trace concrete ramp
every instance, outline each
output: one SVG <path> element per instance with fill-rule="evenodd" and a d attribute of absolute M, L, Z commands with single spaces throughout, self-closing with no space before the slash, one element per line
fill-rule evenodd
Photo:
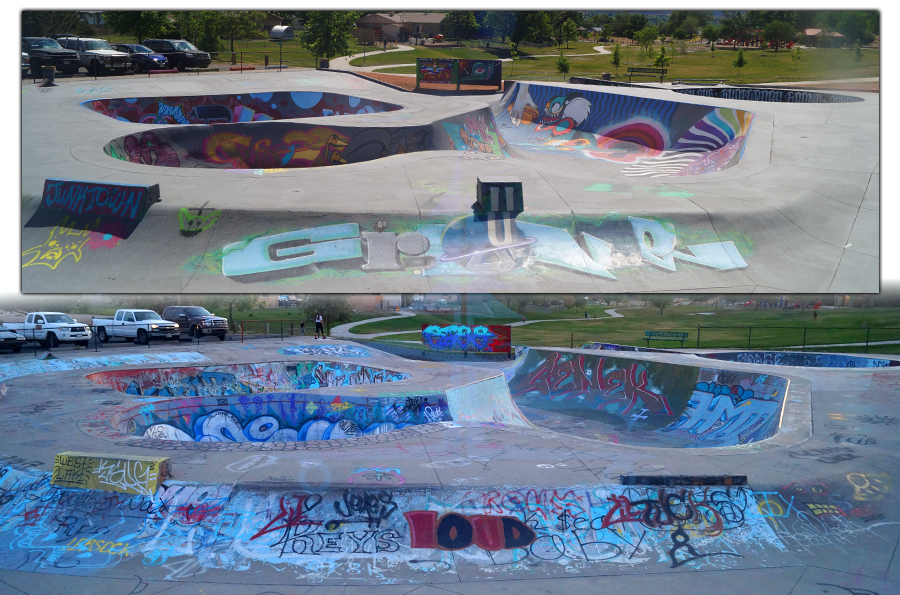
<path fill-rule="evenodd" d="M 615 440 L 637 445 L 671 447 L 699 447 L 728 446 L 756 442 L 774 436 L 780 426 L 782 408 L 789 383 L 787 379 L 772 375 L 666 363 L 576 350 L 529 349 L 519 355 L 513 369 L 507 374 L 511 395 L 528 417 L 531 409 L 590 420 L 608 431 L 623 430 L 623 437 Z M 543 424 L 532 416 L 535 424 L 558 428 L 562 426 Z"/>
<path fill-rule="evenodd" d="M 496 118 L 507 143 L 522 157 L 530 153 L 553 154 L 620 164 L 624 175 L 653 177 L 670 176 L 690 176 L 714 172 L 734 166 L 740 160 L 753 118 L 750 112 L 729 107 L 719 107 L 584 89 L 518 82 L 510 87 L 495 110 Z"/>

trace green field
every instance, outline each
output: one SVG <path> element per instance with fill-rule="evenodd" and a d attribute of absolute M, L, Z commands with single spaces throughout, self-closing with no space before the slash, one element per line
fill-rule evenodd
<path fill-rule="evenodd" d="M 748 64 L 738 71 L 732 64 L 737 54 L 735 49 L 721 47 L 713 52 L 704 44 L 688 44 L 686 54 L 676 46 L 665 80 L 684 78 L 701 79 L 723 79 L 739 84 L 879 77 L 880 54 L 878 49 L 863 49 L 861 62 L 856 63 L 853 49 L 815 49 L 801 50 L 801 60 L 792 62 L 789 51 L 761 50 L 757 48 L 744 48 L 744 56 Z M 596 54 L 591 48 L 597 44 L 580 42 L 562 50 L 572 65 L 567 76 L 598 78 L 605 72 L 611 73 L 614 80 L 628 80 L 627 67 L 652 67 L 652 59 L 641 57 L 637 46 L 622 46 L 623 58 L 618 70 L 610 64 L 610 55 Z M 365 65 L 386 64 L 408 64 L 412 66 L 380 70 L 385 73 L 415 74 L 414 64 L 417 57 L 433 58 L 501 59 L 510 57 L 508 49 L 482 49 L 474 48 L 444 49 L 418 48 L 412 51 L 367 56 Z M 561 50 L 549 48 L 544 50 L 531 50 L 532 53 L 520 52 L 520 59 L 503 65 L 503 78 L 509 80 L 564 80 L 556 71 L 555 59 Z M 634 82 L 655 80 L 647 77 L 637 77 Z M 674 46 L 666 45 L 667 55 L 672 55 Z M 362 65 L 362 58 L 356 58 L 351 65 Z M 658 52 L 661 46 L 657 45 L 653 48 Z M 586 53 L 593 54 L 588 56 L 575 56 Z"/>
<path fill-rule="evenodd" d="M 643 333 L 648 330 L 661 330 L 689 332 L 685 347 L 697 347 L 698 325 L 701 348 L 747 348 L 756 349 L 771 349 L 835 343 L 866 342 L 867 335 L 870 342 L 900 340 L 900 309 L 841 309 L 799 310 L 723 308 L 690 305 L 666 308 L 661 318 L 658 308 L 618 308 L 624 318 L 604 318 L 607 306 L 588 306 L 587 310 L 592 319 L 584 319 L 584 307 L 550 314 L 528 314 L 528 320 L 551 320 L 512 328 L 512 342 L 517 345 L 570 347 L 592 342 L 602 342 L 646 346 Z M 421 324 L 448 324 L 461 322 L 460 316 L 428 314 L 360 325 L 352 330 L 358 334 L 398 331 L 411 332 L 384 338 L 391 340 L 421 340 Z M 521 319 L 477 317 L 464 321 L 470 324 L 507 324 Z M 869 347 L 869 352 L 900 353 L 900 345 L 878 345 Z M 863 352 L 865 346 L 853 347 L 833 347 L 818 349 L 824 351 Z M 658 341 L 651 341 L 651 347 L 680 347 L 680 341 Z"/>

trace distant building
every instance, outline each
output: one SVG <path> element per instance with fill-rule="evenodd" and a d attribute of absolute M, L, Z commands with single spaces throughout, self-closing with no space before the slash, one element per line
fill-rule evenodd
<path fill-rule="evenodd" d="M 376 40 L 398 41 L 405 40 L 407 36 L 414 36 L 431 37 L 444 31 L 443 22 L 447 13 L 399 12 L 367 14 L 357 21 L 354 36 L 361 42 L 372 43 Z"/>
<path fill-rule="evenodd" d="M 808 47 L 842 47 L 844 43 L 844 36 L 838 32 L 830 31 L 826 31 L 822 29 L 811 28 L 805 29 L 804 33 L 806 40 L 805 45 Z"/>

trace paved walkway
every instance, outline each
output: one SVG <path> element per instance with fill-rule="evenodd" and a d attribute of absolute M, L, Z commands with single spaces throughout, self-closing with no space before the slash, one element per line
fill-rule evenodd
<path fill-rule="evenodd" d="M 390 320 L 396 318 L 396 316 L 390 316 L 371 319 L 340 325 L 331 329 L 330 338 L 363 339 L 372 339 L 387 336 L 405 334 L 416 331 L 409 330 L 362 334 L 357 334 L 350 331 L 351 328 L 360 325 L 386 320 Z M 535 323 L 586 320 L 583 318 L 573 318 L 571 319 L 561 319 L 527 320 L 520 322 L 510 323 L 504 326 L 517 327 Z M 602 318 L 592 318 L 589 320 L 598 320 L 625 317 L 614 309 L 608 309 L 604 311 L 610 316 Z M 416 316 L 416 312 L 401 310 L 398 314 L 402 317 Z M 409 341 L 413 344 L 417 341 Z"/>

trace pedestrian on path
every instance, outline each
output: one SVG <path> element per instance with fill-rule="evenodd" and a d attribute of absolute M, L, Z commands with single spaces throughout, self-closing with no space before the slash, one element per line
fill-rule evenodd
<path fill-rule="evenodd" d="M 305 335 L 305 322 L 301 320 L 300 323 L 300 336 Z"/>
<path fill-rule="evenodd" d="M 322 339 L 325 339 L 324 324 L 324 320 L 321 314 L 317 311 L 315 318 L 315 338 L 318 339 L 320 331 L 322 335 Z"/>

